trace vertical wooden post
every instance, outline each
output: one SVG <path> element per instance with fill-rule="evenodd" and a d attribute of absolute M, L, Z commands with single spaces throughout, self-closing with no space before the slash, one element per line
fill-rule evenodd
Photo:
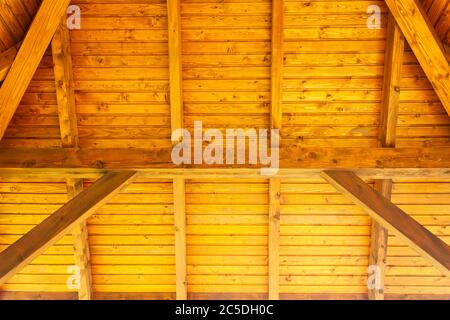
<path fill-rule="evenodd" d="M 384 285 L 386 260 L 388 240 L 388 230 L 372 219 L 371 232 L 371 237 L 369 257 L 369 266 L 374 267 L 376 274 L 374 275 L 380 278 L 375 282 L 379 287 L 368 288 L 368 296 L 370 300 L 384 300 Z M 387 199 L 391 199 L 392 180 L 386 179 L 388 180 L 376 180 L 374 188 Z"/>
<path fill-rule="evenodd" d="M 282 115 L 282 97 L 283 75 L 284 49 L 284 38 L 283 34 L 284 30 L 284 0 L 272 0 L 272 46 L 271 84 L 271 128 L 281 129 Z"/>
<path fill-rule="evenodd" d="M 181 23 L 181 11 L 180 0 L 167 0 L 168 20 L 169 71 L 170 91 L 171 128 L 172 132 L 183 127 L 183 104 L 182 81 Z M 175 242 L 176 264 L 176 298 L 179 300 L 187 300 L 187 294 L 186 235 L 185 193 L 185 182 L 183 178 L 175 178 L 173 181 L 173 189 L 175 224 Z M 176 144 L 179 141 L 171 141 Z"/>
<path fill-rule="evenodd" d="M 86 221 L 83 222 L 75 226 L 72 230 L 72 234 L 74 253 L 75 263 L 80 269 L 80 286 L 78 293 L 79 300 L 91 300 L 93 296 L 91 267 L 90 260 L 90 255 L 87 226 Z M 83 189 L 83 179 L 67 179 L 67 187 L 69 200 L 77 196 Z"/>
<path fill-rule="evenodd" d="M 71 51 L 70 46 L 70 36 L 66 21 L 66 17 L 63 17 L 56 31 L 51 43 L 54 68 L 55 83 L 57 100 L 60 129 L 61 143 L 64 148 L 73 148 L 78 147 L 79 140 L 78 134 L 76 108 L 74 86 Z M 92 299 L 92 276 L 91 272 L 88 233 L 86 221 L 84 221 L 74 227 L 72 233 L 75 265 L 79 267 L 80 271 L 80 287 L 78 291 L 78 296 L 80 300 L 88 300 Z M 83 179 L 67 179 L 66 182 L 69 200 L 73 198 L 83 190 Z"/>
<path fill-rule="evenodd" d="M 383 84 L 383 93 L 380 119 L 379 144 L 382 147 L 395 147 L 396 137 L 396 132 L 400 95 L 400 90 L 401 70 L 403 62 L 404 46 L 404 40 L 401 32 L 397 25 L 393 17 L 389 12 L 388 19 L 388 23 Z M 382 226 L 374 220 L 372 220 L 370 249 L 369 252 L 369 264 L 375 271 L 380 279 L 377 283 L 379 287 L 368 288 L 368 297 L 372 300 L 384 300 L 384 283 L 386 260 L 388 241 L 388 231 Z M 390 200 L 391 198 L 392 180 L 388 179 L 384 180 L 375 180 L 375 189 L 380 192 L 383 196 Z"/>
<path fill-rule="evenodd" d="M 284 51 L 284 0 L 272 0 L 272 42 L 271 83 L 271 108 L 270 112 L 271 118 L 271 128 L 281 130 L 282 122 L 282 98 Z M 269 181 L 269 201 L 270 205 L 269 214 L 268 255 L 268 275 L 269 281 L 268 292 L 268 296 L 270 300 L 275 300 L 279 299 L 279 251 L 280 225 L 280 187 L 281 183 L 280 179 L 272 178 Z"/>
<path fill-rule="evenodd" d="M 270 196 L 269 201 L 270 208 L 269 209 L 269 236 L 268 240 L 269 256 L 269 300 L 275 300 L 279 299 L 279 281 L 280 271 L 279 273 L 280 265 L 279 257 L 280 225 L 280 189 L 281 183 L 280 179 L 274 178 L 269 180 L 269 192 Z"/>
<path fill-rule="evenodd" d="M 169 68 L 170 90 L 171 129 L 173 133 L 176 129 L 182 128 L 183 124 L 183 105 L 182 82 L 182 68 L 181 35 L 181 15 L 180 0 L 167 0 L 168 20 L 168 35 L 169 57 Z"/>
<path fill-rule="evenodd" d="M 176 296 L 177 300 L 187 300 L 187 273 L 186 250 L 186 225 L 185 202 L 185 182 L 183 178 L 173 178 L 174 211 L 175 229 L 175 243 L 176 265 Z"/>

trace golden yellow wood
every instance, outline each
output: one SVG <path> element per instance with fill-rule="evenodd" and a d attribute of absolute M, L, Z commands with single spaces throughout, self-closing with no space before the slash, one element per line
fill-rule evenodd
<path fill-rule="evenodd" d="M 284 0 L 272 1 L 272 50 L 271 73 L 271 128 L 276 129 L 281 129 L 282 117 L 282 92 L 283 82 L 284 46 Z"/>
<path fill-rule="evenodd" d="M 339 191 L 349 196 L 354 202 L 360 206 L 379 223 L 391 232 L 402 239 L 412 248 L 440 270 L 443 275 L 450 276 L 450 247 L 444 242 L 432 233 L 432 228 L 427 229 L 425 228 L 392 203 L 370 187 L 353 173 L 348 171 L 324 171 L 322 176 Z"/>
<path fill-rule="evenodd" d="M 167 0 L 168 20 L 169 60 L 170 97 L 171 117 L 171 126 L 172 132 L 177 129 L 183 128 L 183 101 L 182 78 L 183 72 L 182 68 L 181 43 L 181 13 L 180 0 Z"/>
<path fill-rule="evenodd" d="M 175 178 L 173 181 L 174 213 L 175 229 L 175 245 L 176 267 L 176 298 L 179 300 L 186 300 L 188 287 L 187 278 L 186 244 L 186 220 L 185 197 L 185 182 L 183 178 Z"/>
<path fill-rule="evenodd" d="M 269 229 L 268 238 L 268 261 L 269 259 L 268 267 L 269 275 L 268 279 L 269 285 L 269 299 L 274 300 L 279 300 L 280 263 L 280 219 L 281 213 L 280 209 L 281 201 L 281 183 L 280 179 L 269 179 L 269 198 L 270 206 L 268 224 Z"/>
<path fill-rule="evenodd" d="M 39 63 L 43 56 L 45 51 L 50 43 L 51 38 L 56 30 L 69 4 L 69 0 L 64 0 L 60 1 L 54 0 L 44 0 L 41 5 L 29 30 L 22 43 L 14 61 L 0 89 L 0 139 L 2 138 L 11 119 L 16 110 Z"/>
<path fill-rule="evenodd" d="M 8 72 L 11 66 L 20 47 L 21 43 L 19 43 L 5 51 L 0 54 L 0 81 L 2 81 L 5 79 Z"/>
<path fill-rule="evenodd" d="M 0 284 L 3 284 L 25 266 L 68 232 L 76 225 L 88 217 L 117 193 L 136 176 L 136 172 L 132 171 L 125 171 L 121 173 L 113 172 L 108 173 L 99 180 L 91 187 L 81 193 L 38 225 L 32 229 L 0 254 L 2 263 L 0 266 Z"/>
<path fill-rule="evenodd" d="M 428 18 L 424 10 L 416 0 L 386 0 L 386 3 L 409 44 L 417 58 L 424 71 L 434 88 L 448 114 L 450 115 L 450 67 L 445 54 L 442 44 Z"/>

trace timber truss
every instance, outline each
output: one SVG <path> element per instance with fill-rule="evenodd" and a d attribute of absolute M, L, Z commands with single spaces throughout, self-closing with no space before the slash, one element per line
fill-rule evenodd
<path fill-rule="evenodd" d="M 80 299 L 91 299 L 92 292 L 86 219 L 137 176 L 173 179 L 176 261 L 176 294 L 178 299 L 187 299 L 186 254 L 185 179 L 228 177 L 269 179 L 270 206 L 269 215 L 269 299 L 279 299 L 280 179 L 321 176 L 369 214 L 373 219 L 370 264 L 375 265 L 384 273 L 388 231 L 395 234 L 445 275 L 450 277 L 450 247 L 390 201 L 392 178 L 450 177 L 450 148 L 395 148 L 395 136 L 399 98 L 399 85 L 405 40 L 408 42 L 448 114 L 450 114 L 450 68 L 442 45 L 423 10 L 415 0 L 385 0 L 390 10 L 386 50 L 379 148 L 299 148 L 292 146 L 280 150 L 280 172 L 271 178 L 260 176 L 258 169 L 241 166 L 226 167 L 174 166 L 170 160 L 170 149 L 79 149 L 69 37 L 64 18 L 70 0 L 43 0 L 31 26 L 23 41 L 0 55 L 0 79 L 3 83 L 0 89 L 0 140 L 4 134 L 47 48 L 51 43 L 53 58 L 62 145 L 65 149 L 0 149 L 0 174 L 18 176 L 65 176 L 71 200 L 0 254 L 0 285 L 4 283 L 46 249 L 67 233 L 73 233 L 76 259 L 81 271 Z M 168 0 L 168 19 L 170 72 L 171 130 L 183 128 L 183 106 L 181 48 L 180 0 Z M 281 103 L 283 64 L 283 40 L 284 0 L 273 1 L 272 34 L 271 110 L 271 128 L 281 129 L 282 108 Z M 371 299 L 383 299 L 384 293 L 382 288 L 368 291 Z M 92 186 L 82 191 L 83 178 L 99 178 Z M 375 189 L 360 179 L 375 180 Z"/>

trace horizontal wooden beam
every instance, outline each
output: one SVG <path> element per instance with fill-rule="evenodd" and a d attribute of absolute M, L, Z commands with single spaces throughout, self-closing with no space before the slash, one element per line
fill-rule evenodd
<path fill-rule="evenodd" d="M 403 34 L 409 44 L 421 66 L 436 92 L 448 114 L 450 115 L 450 67 L 443 46 L 432 25 L 424 9 L 417 0 L 385 0 L 388 6 Z"/>
<path fill-rule="evenodd" d="M 203 168 L 156 168 L 152 169 L 138 169 L 139 176 L 148 179 L 173 179 L 179 177 L 186 179 L 260 179 L 267 180 L 268 176 L 262 175 L 260 169 L 248 168 L 217 168 L 213 169 Z M 100 177 L 109 170 L 99 169 L 73 168 L 40 168 L 24 168 L 0 169 L 0 178 L 39 179 L 55 179 L 60 180 L 61 178 L 86 179 L 96 179 Z M 366 179 L 450 179 L 450 170 L 446 168 L 345 168 L 350 170 L 359 176 Z M 314 168 L 312 169 L 281 169 L 274 175 L 269 178 L 296 179 L 313 179 L 320 178 L 322 171 L 327 169 Z"/>
<path fill-rule="evenodd" d="M 353 202 L 361 207 L 375 220 L 384 227 L 404 241 L 413 249 L 439 269 L 445 275 L 450 277 L 450 247 L 444 242 L 412 218 L 380 193 L 371 187 L 356 175 L 352 172 L 339 170 L 341 171 L 327 171 L 323 172 L 323 178 L 336 188 L 340 192 L 350 197 Z"/>
<path fill-rule="evenodd" d="M 0 169 L 14 168 L 81 169 L 114 170 L 139 170 L 143 171 L 157 169 L 172 169 L 176 168 L 191 169 L 215 169 L 226 168 L 255 169 L 266 166 L 245 164 L 237 165 L 209 165 L 205 164 L 197 165 L 192 164 L 177 165 L 172 162 L 171 157 L 172 148 L 112 148 L 108 149 L 86 148 L 0 148 Z M 292 146 L 281 149 L 279 159 L 279 167 L 285 169 L 357 169 L 361 168 L 382 169 L 417 169 L 438 168 L 450 170 L 450 147 L 430 148 L 305 148 Z"/>
<path fill-rule="evenodd" d="M 74 226 L 78 225 L 108 201 L 136 176 L 137 173 L 133 171 L 125 171 L 123 172 L 109 172 L 87 189 L 83 191 L 58 210 L 43 221 L 6 249 L 0 253 L 0 285 L 4 284 L 9 279 L 49 247 L 70 231 Z"/>

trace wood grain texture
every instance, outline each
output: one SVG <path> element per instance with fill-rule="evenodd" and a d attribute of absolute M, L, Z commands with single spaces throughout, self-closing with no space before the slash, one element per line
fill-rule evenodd
<path fill-rule="evenodd" d="M 237 168 L 246 169 L 259 168 L 259 164 L 251 167 L 247 165 L 174 165 L 171 159 L 172 147 L 166 148 L 136 148 L 84 149 L 68 148 L 64 149 L 0 148 L 0 169 L 19 168 L 64 169 L 117 170 L 134 169 L 144 171 L 153 169 L 196 168 L 200 169 Z M 309 169 L 313 170 L 331 168 L 376 169 L 414 169 L 441 168 L 445 174 L 445 168 L 450 167 L 450 148 L 314 148 L 303 148 L 295 146 L 288 146 L 280 150 L 280 169 Z"/>
<path fill-rule="evenodd" d="M 394 17 L 389 12 L 388 20 L 383 85 L 383 92 L 381 110 L 381 116 L 379 139 L 379 145 L 382 147 L 395 147 L 399 107 L 400 103 L 400 85 L 404 51 L 404 41 L 403 36 L 395 21 Z M 369 251 L 369 267 L 376 267 L 377 276 L 379 277 L 378 288 L 368 288 L 368 297 L 372 300 L 383 300 L 385 288 L 384 284 L 386 263 L 388 232 L 385 228 L 376 221 L 372 219 L 371 235 L 371 239 Z M 392 180 L 374 180 L 374 188 L 382 195 L 390 201 L 392 185 Z"/>
<path fill-rule="evenodd" d="M 381 113 L 380 136 L 380 143 L 382 147 L 394 147 L 396 140 L 397 117 L 400 103 L 400 90 L 401 72 L 403 63 L 404 47 L 404 41 L 403 36 L 392 15 L 389 13 L 388 20 L 388 27 L 386 45 L 386 49 L 383 86 L 383 95 Z"/>
<path fill-rule="evenodd" d="M 280 220 L 281 210 L 280 206 L 281 194 L 281 179 L 269 179 L 269 211 L 268 252 L 268 257 L 269 261 L 268 265 L 269 275 L 269 300 L 279 300 L 280 264 Z"/>
<path fill-rule="evenodd" d="M 19 43 L 5 51 L 0 54 L 0 81 L 2 81 L 5 79 L 18 51 L 21 43 Z"/>
<path fill-rule="evenodd" d="M 170 99 L 171 121 L 171 128 L 172 132 L 177 129 L 183 128 L 183 96 L 182 83 L 183 79 L 182 60 L 181 49 L 182 51 L 181 40 L 181 11 L 180 0 L 167 0 L 168 20 L 168 31 L 169 53 L 169 59 Z"/>
<path fill-rule="evenodd" d="M 375 220 L 391 232 L 405 241 L 408 245 L 440 270 L 443 275 L 450 276 L 450 247 L 444 242 L 379 193 L 368 185 L 352 172 L 346 171 L 324 171 L 322 176 L 326 180 L 340 192 L 350 197 L 353 202 L 360 206 Z"/>
<path fill-rule="evenodd" d="M 89 188 L 85 190 L 43 221 L 6 249 L 0 253 L 0 259 L 2 263 L 0 266 L 0 284 L 4 284 L 9 279 L 68 232 L 76 225 L 83 221 L 115 195 L 136 176 L 136 172 L 132 171 L 125 171 L 120 173 L 114 172 L 110 172 L 105 175 Z"/>
<path fill-rule="evenodd" d="M 186 216 L 185 193 L 185 182 L 183 178 L 175 178 L 173 182 L 174 216 L 175 226 L 175 245 L 176 267 L 176 296 L 177 300 L 187 300 L 187 290 L 188 286 L 187 281 L 186 239 Z"/>
<path fill-rule="evenodd" d="M 450 115 L 450 67 L 446 57 L 444 49 L 441 42 L 421 5 L 415 0 L 385 0 L 388 6 L 402 32 L 417 58 L 420 64 L 440 99 L 448 114 Z"/>
<path fill-rule="evenodd" d="M 10 121 L 16 110 L 50 42 L 52 37 L 58 26 L 63 16 L 70 1 L 68 0 L 44 0 L 41 5 L 25 37 L 8 74 L 0 89 L 0 139 L 2 138 Z"/>
<path fill-rule="evenodd" d="M 61 141 L 63 147 L 78 147 L 78 134 L 74 87 L 72 64 L 72 59 L 70 45 L 70 38 L 67 26 L 66 18 L 64 17 L 57 28 L 51 43 L 52 53 L 54 68 L 55 82 L 60 128 Z"/>
<path fill-rule="evenodd" d="M 385 274 L 388 239 L 388 230 L 376 221 L 377 220 L 372 219 L 371 232 L 371 236 L 369 252 L 369 266 L 375 266 L 377 274 L 379 277 L 379 288 L 368 288 L 368 297 L 372 300 L 385 300 Z M 392 180 L 386 179 L 388 180 L 375 180 L 374 187 L 382 196 L 389 200 L 391 199 L 392 187 Z"/>
<path fill-rule="evenodd" d="M 284 0 L 272 1 L 272 49 L 271 72 L 271 128 L 276 129 L 281 129 L 282 117 L 282 104 L 283 82 L 284 49 Z"/>
<path fill-rule="evenodd" d="M 93 295 L 92 278 L 88 234 L 86 221 L 83 221 L 72 228 L 72 234 L 74 253 L 75 263 L 80 269 L 80 286 L 78 290 L 78 296 L 79 300 L 91 300 Z M 68 196 L 69 200 L 75 198 L 83 189 L 83 179 L 67 179 L 66 183 Z"/>

